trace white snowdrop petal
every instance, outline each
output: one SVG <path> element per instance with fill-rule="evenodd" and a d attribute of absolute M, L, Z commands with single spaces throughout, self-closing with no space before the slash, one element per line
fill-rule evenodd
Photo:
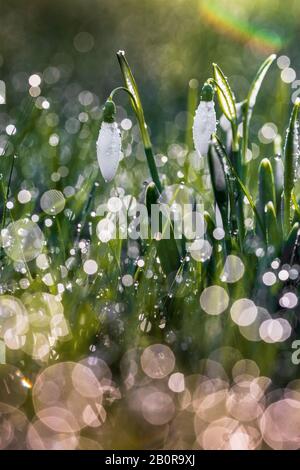
<path fill-rule="evenodd" d="M 112 180 L 116 174 L 120 159 L 121 147 L 121 137 L 119 129 L 116 123 L 109 123 L 103 122 L 101 126 L 97 142 L 97 157 L 100 170 L 104 179 L 108 182 Z"/>
<path fill-rule="evenodd" d="M 214 101 L 200 101 L 199 105 L 196 111 L 193 126 L 193 135 L 194 145 L 196 150 L 200 156 L 205 156 L 207 154 L 212 133 L 216 132 L 216 116 L 214 104 Z"/>

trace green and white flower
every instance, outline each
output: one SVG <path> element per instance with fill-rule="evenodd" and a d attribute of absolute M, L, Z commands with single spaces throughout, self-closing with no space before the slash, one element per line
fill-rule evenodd
<path fill-rule="evenodd" d="M 101 173 L 105 181 L 107 182 L 112 181 L 115 176 L 119 165 L 121 149 L 121 134 L 117 124 L 115 121 L 115 116 L 116 110 L 114 102 L 112 100 L 108 100 L 105 104 L 103 114 L 103 121 L 101 125 L 97 142 L 97 158 Z"/>
<path fill-rule="evenodd" d="M 208 83 L 206 83 L 203 87 L 201 94 L 200 102 L 196 111 L 194 119 L 193 128 L 193 139 L 195 148 L 197 152 L 200 156 L 206 156 L 208 151 L 210 139 L 211 140 L 212 133 L 216 132 L 216 123 L 217 125 L 215 109 L 213 98 L 214 92 L 213 86 Z"/>

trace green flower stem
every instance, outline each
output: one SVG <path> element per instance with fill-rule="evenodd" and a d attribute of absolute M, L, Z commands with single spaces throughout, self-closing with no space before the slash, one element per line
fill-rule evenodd
<path fill-rule="evenodd" d="M 160 194 L 162 191 L 162 186 L 160 181 L 158 172 L 155 161 L 150 138 L 147 125 L 145 121 L 143 109 L 138 90 L 136 83 L 128 63 L 125 57 L 125 53 L 122 51 L 117 52 L 117 56 L 126 86 L 124 89 L 129 93 L 133 109 L 136 115 L 140 130 L 143 142 L 148 165 L 149 169 L 152 179 Z"/>
<path fill-rule="evenodd" d="M 148 166 L 152 179 L 156 186 L 160 194 L 162 191 L 162 186 L 160 182 L 158 173 L 153 153 L 149 135 L 147 129 L 146 122 L 141 129 L 141 127 L 139 119 L 137 115 L 139 125 L 141 132 L 142 138 L 144 145 L 144 149 L 146 156 Z M 127 93 L 130 97 L 133 102 L 135 102 L 135 98 L 133 94 L 125 87 L 116 87 L 111 93 L 108 99 L 108 101 L 113 99 L 115 93 L 119 91 L 123 91 Z M 142 129 L 147 132 L 143 134 Z"/>

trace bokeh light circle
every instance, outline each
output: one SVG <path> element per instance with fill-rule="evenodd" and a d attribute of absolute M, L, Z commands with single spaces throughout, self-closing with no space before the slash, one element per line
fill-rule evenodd
<path fill-rule="evenodd" d="M 227 308 L 229 304 L 229 297 L 227 293 L 223 287 L 216 285 L 207 288 L 202 291 L 200 298 L 200 304 L 202 308 L 207 314 L 212 315 L 219 315 L 224 312 Z"/>
<path fill-rule="evenodd" d="M 62 212 L 65 206 L 65 200 L 64 196 L 60 191 L 56 190 L 47 190 L 42 196 L 40 200 L 40 204 L 41 208 L 46 214 L 51 215 L 56 215 L 61 212 Z"/>
<path fill-rule="evenodd" d="M 24 218 L 9 224 L 8 227 L 1 231 L 1 239 L 2 245 L 7 255 L 13 260 L 19 262 L 30 261 L 36 258 L 41 252 L 45 243 L 44 236 L 38 225 L 34 222 L 28 219 Z"/>
<path fill-rule="evenodd" d="M 162 344 L 155 344 L 146 348 L 143 352 L 141 356 L 141 366 L 145 374 L 150 377 L 154 379 L 161 379 L 165 377 L 170 374 L 173 370 L 175 366 L 175 357 L 173 353 L 169 347 Z"/>

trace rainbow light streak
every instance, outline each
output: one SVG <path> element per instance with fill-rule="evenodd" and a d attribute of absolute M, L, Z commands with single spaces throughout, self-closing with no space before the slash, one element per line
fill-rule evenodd
<path fill-rule="evenodd" d="M 238 18 L 232 13 L 232 9 L 229 8 L 225 10 L 219 1 L 207 0 L 202 0 L 200 3 L 200 12 L 202 17 L 216 30 L 225 34 L 242 43 L 249 43 L 263 53 L 268 53 L 277 51 L 287 45 L 288 39 L 284 41 L 278 35 L 268 31 L 258 29 L 258 27 L 243 19 Z"/>

